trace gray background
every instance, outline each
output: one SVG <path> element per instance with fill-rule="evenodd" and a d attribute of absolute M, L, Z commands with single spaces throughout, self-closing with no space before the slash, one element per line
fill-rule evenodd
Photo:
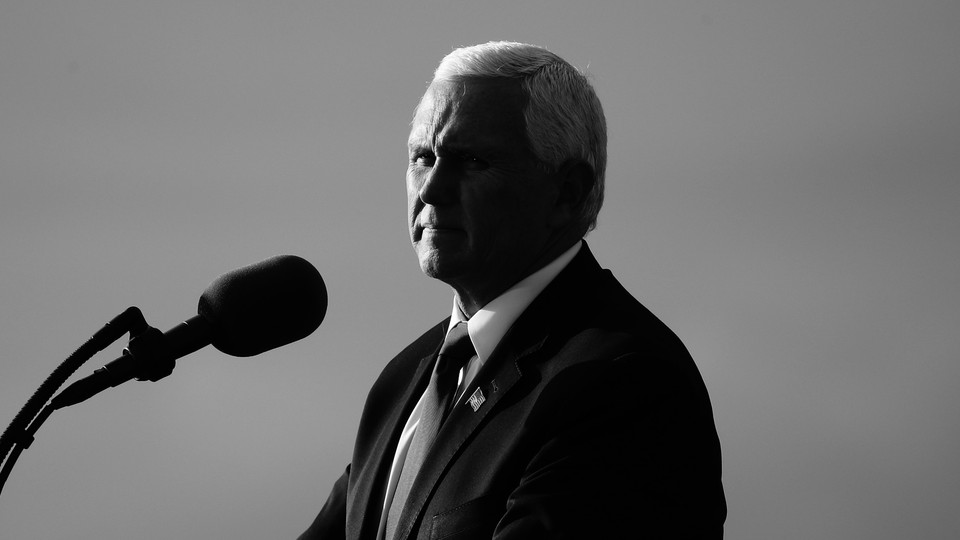
<path fill-rule="evenodd" d="M 954 0 L 551 2 L 340 2 L 5 0 L 0 6 L 0 419 L 4 426 L 54 367 L 105 322 L 129 305 L 141 306 L 149 322 L 165 330 L 193 313 L 198 295 L 216 275 L 279 253 L 298 253 L 321 269 L 330 290 L 329 315 L 320 330 L 302 342 L 252 359 L 229 358 L 211 349 L 181 360 L 174 375 L 158 383 L 131 383 L 52 416 L 14 472 L 0 501 L 0 537 L 7 539 L 110 538 L 292 538 L 308 524 L 346 463 L 365 393 L 388 357 L 449 311 L 450 291 L 420 275 L 405 229 L 405 141 L 412 110 L 439 59 L 455 46 L 506 38 L 545 45 L 590 72 L 606 109 L 610 132 L 609 196 L 590 246 L 626 286 L 679 333 L 694 354 L 711 392 L 722 443 L 731 539 L 958 538 L 960 432 L 958 428 L 960 221 L 960 5 Z M 101 364 L 119 354 L 125 339 L 96 359 Z"/>

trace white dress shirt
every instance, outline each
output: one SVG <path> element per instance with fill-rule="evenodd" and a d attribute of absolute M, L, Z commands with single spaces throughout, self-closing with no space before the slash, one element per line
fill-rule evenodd
<path fill-rule="evenodd" d="M 467 321 L 468 333 L 476 353 L 460 371 L 454 402 L 456 406 L 460 404 L 464 391 L 493 352 L 505 334 L 517 319 L 543 290 L 572 260 L 582 245 L 582 240 L 577 243 L 547 265 L 522 280 L 484 306 Z M 420 419 L 423 400 L 422 394 L 402 431 L 392 464 L 380 521 L 378 539 L 384 540 L 386 519 L 412 439 Z M 464 319 L 455 299 L 447 332 Z"/>

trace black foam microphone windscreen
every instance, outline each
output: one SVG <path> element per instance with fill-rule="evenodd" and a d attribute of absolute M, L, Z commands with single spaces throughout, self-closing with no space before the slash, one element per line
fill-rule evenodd
<path fill-rule="evenodd" d="M 219 350 L 227 354 L 242 357 L 252 356 L 306 337 L 318 327 L 324 318 L 327 306 L 327 293 L 323 280 L 314 266 L 302 258 L 291 255 L 280 255 L 224 274 L 213 281 L 199 299 L 198 312 L 209 324 L 211 343 Z"/>

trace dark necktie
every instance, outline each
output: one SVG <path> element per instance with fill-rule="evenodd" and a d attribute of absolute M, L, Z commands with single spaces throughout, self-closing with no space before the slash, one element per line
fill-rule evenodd
<path fill-rule="evenodd" d="M 461 368 L 475 353 L 467 331 L 467 322 L 460 322 L 449 332 L 441 348 L 427 389 L 424 395 L 419 422 L 410 444 L 393 499 L 388 512 L 385 534 L 385 540 L 393 540 L 400 515 L 406 503 L 410 490 L 428 452 L 450 408 L 457 386 L 458 375 Z"/>

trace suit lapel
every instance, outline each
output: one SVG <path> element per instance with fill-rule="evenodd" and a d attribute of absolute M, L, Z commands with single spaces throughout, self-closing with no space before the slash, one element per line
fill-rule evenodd
<path fill-rule="evenodd" d="M 439 341 L 427 348 L 430 352 L 420 358 L 415 373 L 408 379 L 410 383 L 402 392 L 401 396 L 396 402 L 404 405 L 393 409 L 389 412 L 369 459 L 365 460 L 365 467 L 358 471 L 351 471 L 351 475 L 355 481 L 355 494 L 350 500 L 366 503 L 355 510 L 359 516 L 348 516 L 346 527 L 359 526 L 359 530 L 348 532 L 348 538 L 376 538 L 384 499 L 387 482 L 400 436 L 409 416 L 428 383 L 434 361 L 443 338 L 443 332 L 438 332 Z M 446 327 L 446 322 L 438 326 Z"/>
<path fill-rule="evenodd" d="M 509 347 L 499 347 L 467 388 L 445 422 L 425 460 L 408 498 L 406 507 L 397 528 L 399 538 L 407 538 L 423 513 L 427 501 L 436 488 L 441 478 L 466 442 L 490 413 L 496 409 L 498 404 L 513 388 L 522 376 L 520 362 L 523 358 L 536 352 L 543 345 L 545 334 L 527 334 L 535 339 L 525 341 L 526 345 L 518 349 Z M 466 400 L 479 389 L 484 397 L 483 402 L 475 411 Z M 503 344 L 510 345 L 505 335 Z"/>

